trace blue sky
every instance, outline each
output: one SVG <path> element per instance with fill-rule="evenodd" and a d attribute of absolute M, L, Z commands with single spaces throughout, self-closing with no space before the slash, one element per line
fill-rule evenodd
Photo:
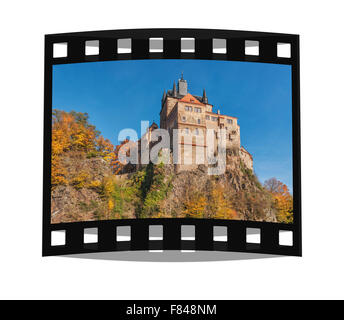
<path fill-rule="evenodd" d="M 202 95 L 202 89 L 206 89 L 209 103 L 214 105 L 214 110 L 220 109 L 221 113 L 237 117 L 241 130 L 241 143 L 253 156 L 255 172 L 262 183 L 273 176 L 288 185 L 292 193 L 292 112 L 291 89 L 291 67 L 286 65 L 277 65 L 261 63 L 201 60 L 136 60 L 134 61 L 115 61 L 60 65 L 55 65 L 53 69 L 53 108 L 69 111 L 87 112 L 90 117 L 89 121 L 94 124 L 104 137 L 117 144 L 118 133 L 125 128 L 133 128 L 140 134 L 140 120 L 154 121 L 159 125 L 159 115 L 163 90 L 172 89 L 173 81 L 177 81 L 182 71 L 188 83 L 188 90 L 191 94 Z"/>

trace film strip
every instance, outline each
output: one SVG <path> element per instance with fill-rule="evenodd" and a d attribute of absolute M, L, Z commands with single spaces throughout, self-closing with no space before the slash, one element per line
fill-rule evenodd
<path fill-rule="evenodd" d="M 134 250 L 213 250 L 301 256 L 301 178 L 300 155 L 300 91 L 299 68 L 299 35 L 258 32 L 196 29 L 136 29 L 130 30 L 99 31 L 45 35 L 45 71 L 44 154 L 43 231 L 43 256 L 68 254 Z M 293 156 L 293 224 L 230 220 L 179 218 L 127 219 L 51 224 L 51 144 L 52 122 L 52 71 L 53 65 L 103 61 L 128 60 L 137 60 L 141 59 L 188 59 L 238 61 L 290 65 L 292 78 L 292 122 Z M 291 243 L 284 245 L 280 235 L 284 233 L 290 234 Z M 90 242 L 85 239 L 91 228 L 95 237 Z M 279 51 L 280 45 L 286 45 L 290 51 L 286 54 Z M 258 241 L 250 241 L 251 231 L 258 236 Z M 53 241 L 56 233 L 61 240 L 58 244 Z M 158 230 L 155 234 L 151 230 Z M 216 234 L 221 234 L 220 239 Z"/>

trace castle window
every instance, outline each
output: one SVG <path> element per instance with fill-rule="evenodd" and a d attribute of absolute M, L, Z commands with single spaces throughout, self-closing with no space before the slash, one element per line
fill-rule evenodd
<path fill-rule="evenodd" d="M 231 119 L 227 119 L 227 123 L 232 124 L 233 124 L 233 120 Z"/>
<path fill-rule="evenodd" d="M 217 117 L 211 117 L 212 122 L 213 121 L 217 121 Z"/>
<path fill-rule="evenodd" d="M 206 120 L 210 120 L 210 116 L 208 115 L 206 115 Z"/>
<path fill-rule="evenodd" d="M 195 135 L 199 135 L 199 131 L 197 127 L 195 130 Z"/>
<path fill-rule="evenodd" d="M 197 119 L 197 123 L 200 124 L 201 122 L 201 120 L 199 119 Z"/>
<path fill-rule="evenodd" d="M 182 118 L 183 123 L 184 122 L 186 122 L 186 117 L 184 115 Z"/>
<path fill-rule="evenodd" d="M 189 134 L 189 128 L 185 128 L 184 131 L 186 134 Z"/>
<path fill-rule="evenodd" d="M 192 111 L 192 107 L 190 106 L 185 106 L 185 111 Z"/>
<path fill-rule="evenodd" d="M 195 107 L 194 110 L 196 113 L 201 113 L 201 108 Z"/>

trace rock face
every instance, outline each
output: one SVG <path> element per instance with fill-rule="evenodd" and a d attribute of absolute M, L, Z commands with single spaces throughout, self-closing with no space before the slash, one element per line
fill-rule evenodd
<path fill-rule="evenodd" d="M 79 153 L 69 153 L 63 159 L 63 166 L 66 170 L 66 177 L 69 182 L 67 185 L 59 185 L 52 188 L 51 201 L 51 219 L 52 223 L 95 220 L 97 217 L 97 210 L 103 203 L 99 189 L 105 177 L 112 175 L 111 169 L 108 163 L 101 157 L 92 158 L 88 158 L 83 154 Z"/>
<path fill-rule="evenodd" d="M 85 206 L 90 205 L 93 203 L 101 203 L 101 199 L 98 193 L 91 189 L 85 188 L 77 189 L 71 186 L 66 186 L 57 186 L 52 192 L 51 215 L 52 213 L 51 219 L 52 223 L 68 222 L 81 221 L 86 221 L 95 220 L 94 212 L 88 210 L 84 210 Z"/>
<path fill-rule="evenodd" d="M 90 158 L 74 155 L 63 158 L 69 184 L 56 186 L 52 190 L 52 223 L 99 220 L 99 219 L 148 218 L 181 218 L 185 217 L 200 218 L 231 219 L 276 222 L 276 213 L 271 196 L 261 185 L 256 177 L 237 155 L 227 155 L 227 172 L 218 176 L 208 175 L 208 168 L 201 164 L 195 170 L 176 172 L 174 165 L 157 165 L 149 164 L 137 171 L 119 175 L 113 175 L 108 163 L 101 158 Z"/>
<path fill-rule="evenodd" d="M 205 201 L 204 209 L 197 208 L 203 212 L 201 216 L 189 214 L 190 217 L 209 218 L 225 218 L 257 221 L 276 222 L 276 211 L 271 196 L 261 185 L 256 177 L 251 170 L 244 165 L 240 158 L 235 156 L 229 158 L 226 173 L 218 176 L 211 176 L 207 174 L 207 167 L 200 165 L 194 171 L 183 171 L 176 174 L 172 174 L 171 187 L 166 199 L 162 201 L 162 206 L 167 217 L 185 217 L 187 211 L 186 204 L 191 201 L 198 203 Z M 171 173 L 171 168 L 165 168 L 168 177 Z M 231 212 L 232 214 L 226 216 L 226 212 Z"/>

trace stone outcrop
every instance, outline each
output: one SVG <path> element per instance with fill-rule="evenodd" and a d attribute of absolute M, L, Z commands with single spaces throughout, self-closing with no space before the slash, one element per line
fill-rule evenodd
<path fill-rule="evenodd" d="M 52 223 L 99 220 L 104 219 L 161 218 L 174 218 L 189 217 L 222 219 L 220 218 L 259 221 L 276 222 L 276 212 L 271 195 L 263 188 L 251 169 L 246 166 L 237 152 L 228 152 L 227 157 L 226 173 L 217 176 L 208 174 L 208 167 L 204 165 L 199 165 L 193 170 L 178 171 L 174 165 L 155 165 L 151 164 L 143 166 L 138 170 L 114 176 L 108 163 L 101 158 L 89 158 L 78 155 L 66 155 L 63 160 L 69 183 L 52 188 Z"/>

